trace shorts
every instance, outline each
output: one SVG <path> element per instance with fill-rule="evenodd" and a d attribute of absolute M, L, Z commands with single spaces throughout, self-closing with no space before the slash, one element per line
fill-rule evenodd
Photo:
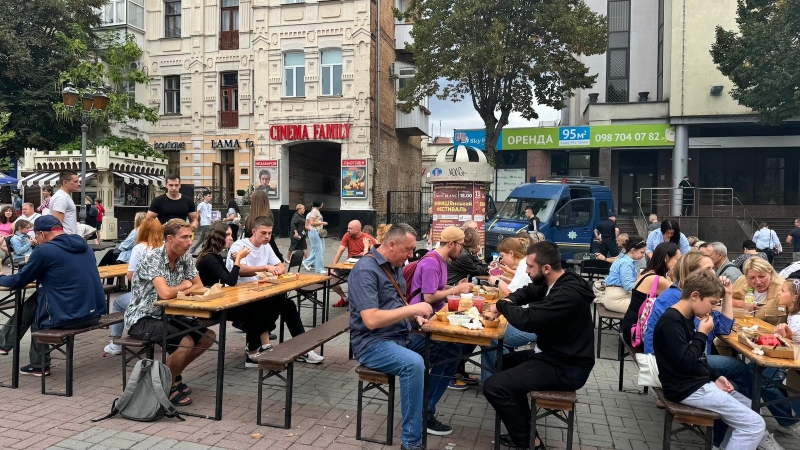
<path fill-rule="evenodd" d="M 291 243 L 289 249 L 289 251 L 300 250 L 306 250 L 307 248 L 307 244 L 305 236 L 303 236 L 298 240 L 293 239 L 295 238 L 290 238 Z"/>
<path fill-rule="evenodd" d="M 164 330 L 164 324 L 163 320 L 150 317 L 144 317 L 131 326 L 128 333 L 131 337 L 155 343 L 160 346 L 163 346 Z M 191 324 L 193 327 L 198 323 L 196 319 L 185 318 L 181 318 L 181 322 L 171 319 L 168 320 L 167 327 L 167 335 L 171 335 L 189 329 L 185 323 Z M 179 346 L 183 336 L 177 336 L 168 339 L 166 352 L 171 355 Z M 202 339 L 208 329 L 204 327 L 196 331 L 189 334 L 193 339 L 195 346 Z"/>

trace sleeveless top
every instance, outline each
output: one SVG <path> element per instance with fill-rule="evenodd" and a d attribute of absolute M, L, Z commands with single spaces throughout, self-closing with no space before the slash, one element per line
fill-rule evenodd
<path fill-rule="evenodd" d="M 625 342 L 630 346 L 631 340 L 631 329 L 638 319 L 639 311 L 642 305 L 650 293 L 644 293 L 637 290 L 644 280 L 657 274 L 653 273 L 649 273 L 641 278 L 634 287 L 632 291 L 629 307 L 620 323 L 621 331 Z"/>

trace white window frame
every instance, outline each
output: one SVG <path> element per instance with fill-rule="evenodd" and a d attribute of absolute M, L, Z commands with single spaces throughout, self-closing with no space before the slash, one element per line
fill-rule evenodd
<path fill-rule="evenodd" d="M 284 88 L 284 96 L 286 97 L 305 98 L 305 83 L 304 79 L 305 73 L 305 56 L 303 52 L 285 52 L 283 55 L 283 61 L 284 67 L 283 74 L 284 78 L 283 82 Z M 294 54 L 298 54 L 303 56 L 303 62 L 299 65 L 287 65 L 286 61 L 288 56 Z M 298 76 L 298 69 L 302 69 L 302 76 Z M 302 84 L 302 93 L 297 87 Z M 289 80 L 292 80 L 292 85 L 290 90 L 289 84 Z"/>
<path fill-rule="evenodd" d="M 127 0 L 126 12 L 127 18 L 126 23 L 131 26 L 144 31 L 145 25 L 144 0 Z M 134 24 L 133 21 L 136 16 L 141 17 L 141 24 Z M 138 10 L 140 13 L 140 15 L 134 13 Z"/>
<path fill-rule="evenodd" d="M 325 96 L 342 96 L 342 80 L 343 58 L 341 49 L 329 49 L 321 51 L 321 60 L 320 91 L 320 95 Z M 327 63 L 323 62 L 326 54 L 330 54 L 333 53 L 339 53 L 339 63 Z M 329 77 L 328 90 L 325 90 L 325 83 L 326 77 Z M 337 79 L 336 73 L 338 68 L 338 90 L 336 85 Z"/>

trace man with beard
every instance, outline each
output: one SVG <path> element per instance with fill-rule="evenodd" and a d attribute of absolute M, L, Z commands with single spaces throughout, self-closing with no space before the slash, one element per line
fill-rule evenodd
<path fill-rule="evenodd" d="M 573 391 L 583 387 L 594 365 L 594 338 L 590 307 L 595 297 L 587 282 L 572 271 L 563 271 L 561 264 L 561 256 L 555 244 L 548 242 L 536 242 L 528 248 L 526 263 L 532 283 L 516 291 L 490 308 L 489 313 L 495 317 L 505 316 L 509 324 L 523 331 L 537 334 L 537 344 L 534 350 L 513 352 L 503 356 L 503 370 L 491 376 L 484 385 L 484 395 L 493 406 L 508 430 L 508 435 L 501 435 L 501 443 L 516 449 L 545 449 L 537 434 L 531 441 L 530 430 L 530 411 L 527 399 L 530 391 Z"/>

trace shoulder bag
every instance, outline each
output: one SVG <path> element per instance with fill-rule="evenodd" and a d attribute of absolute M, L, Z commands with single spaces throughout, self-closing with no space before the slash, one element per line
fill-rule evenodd
<path fill-rule="evenodd" d="M 655 356 L 654 354 L 638 353 L 636 356 L 636 360 L 639 367 L 639 373 L 637 381 L 639 386 L 655 387 L 662 388 L 659 377 L 659 372 Z"/>

